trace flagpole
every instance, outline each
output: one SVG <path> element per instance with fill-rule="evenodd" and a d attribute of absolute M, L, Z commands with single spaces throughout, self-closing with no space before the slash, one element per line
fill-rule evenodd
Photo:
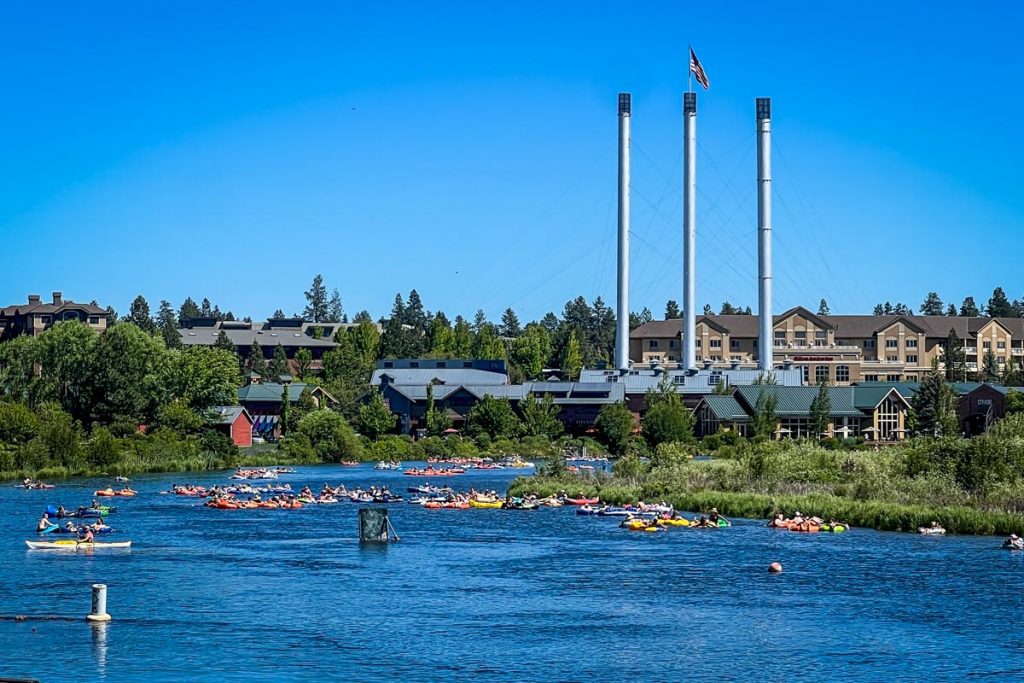
<path fill-rule="evenodd" d="M 693 70 L 692 69 L 692 55 L 693 53 L 691 45 L 688 45 L 688 88 L 687 92 L 693 92 L 692 85 Z"/>

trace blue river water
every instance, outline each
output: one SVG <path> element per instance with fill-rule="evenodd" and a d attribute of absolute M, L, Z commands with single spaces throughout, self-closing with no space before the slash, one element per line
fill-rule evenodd
<path fill-rule="evenodd" d="M 69 480 L 50 492 L 0 488 L 5 520 L 0 535 L 0 676 L 32 677 L 43 681 L 272 681 L 349 680 L 458 681 L 905 680 L 1020 679 L 1024 674 L 1024 554 L 999 550 L 1000 538 L 924 537 L 856 529 L 840 535 L 781 532 L 752 519 L 721 530 L 672 529 L 658 534 L 627 532 L 612 519 L 577 516 L 572 509 L 506 510 L 427 510 L 410 504 L 392 504 L 390 517 L 402 541 L 386 546 L 360 545 L 356 539 L 358 505 L 345 503 L 292 510 L 207 510 L 196 499 L 159 494 L 174 482 L 226 483 L 229 472 L 140 476 L 132 481 L 140 496 L 114 499 L 119 509 L 108 521 L 133 548 L 90 552 L 28 551 L 24 544 L 47 502 L 78 507 L 110 480 Z M 309 466 L 280 479 L 296 488 L 343 482 L 351 488 L 387 482 L 396 492 L 423 480 L 364 467 Z M 504 489 L 516 471 L 474 471 L 444 481 L 458 488 Z M 90 606 L 90 584 L 107 583 L 112 623 L 97 627 L 83 621 Z M 784 564 L 784 574 L 766 572 L 773 560 Z M 16 621 L 13 615 L 68 617 Z"/>

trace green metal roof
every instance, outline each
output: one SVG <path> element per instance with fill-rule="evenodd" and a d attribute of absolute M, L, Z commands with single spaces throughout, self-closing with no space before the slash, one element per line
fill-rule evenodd
<path fill-rule="evenodd" d="M 749 415 L 745 412 L 739 402 L 731 395 L 706 395 L 702 400 L 708 407 L 713 415 L 720 421 L 726 420 L 731 421 L 745 421 L 749 419 Z"/>
<path fill-rule="evenodd" d="M 247 384 L 238 389 L 238 399 L 240 403 L 251 402 L 281 402 L 285 384 L 273 383 Z M 308 385 L 304 383 L 292 383 L 287 385 L 289 393 L 289 402 L 296 402 L 303 391 Z"/>
<path fill-rule="evenodd" d="M 768 395 L 774 396 L 776 401 L 776 414 L 781 417 L 797 417 L 809 415 L 811 404 L 818 392 L 818 386 L 789 387 L 774 385 L 738 386 L 734 395 L 738 395 L 752 410 L 756 404 L 759 395 L 762 390 Z M 827 388 L 830 399 L 831 407 L 830 416 L 835 417 L 863 417 L 864 413 L 856 407 L 854 396 L 856 387 L 848 386 L 837 387 L 831 386 Z"/>

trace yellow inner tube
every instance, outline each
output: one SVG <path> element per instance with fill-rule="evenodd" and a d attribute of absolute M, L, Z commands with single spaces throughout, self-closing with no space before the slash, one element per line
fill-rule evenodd
<path fill-rule="evenodd" d="M 477 508 L 481 508 L 496 509 L 501 508 L 503 504 L 502 501 L 487 501 L 471 500 L 469 503 L 471 507 Z"/>
<path fill-rule="evenodd" d="M 690 521 L 685 519 L 658 519 L 657 523 L 664 526 L 690 526 Z"/>

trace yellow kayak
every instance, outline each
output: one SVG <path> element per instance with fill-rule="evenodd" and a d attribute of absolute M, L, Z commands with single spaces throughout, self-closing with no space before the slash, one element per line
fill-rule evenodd
<path fill-rule="evenodd" d="M 682 526 L 680 527 L 690 526 L 690 521 L 686 519 L 661 519 L 657 520 L 658 525 L 667 526 Z"/>
<path fill-rule="evenodd" d="M 495 509 L 500 509 L 503 505 L 503 501 L 490 501 L 470 500 L 469 505 L 474 508 Z"/>

